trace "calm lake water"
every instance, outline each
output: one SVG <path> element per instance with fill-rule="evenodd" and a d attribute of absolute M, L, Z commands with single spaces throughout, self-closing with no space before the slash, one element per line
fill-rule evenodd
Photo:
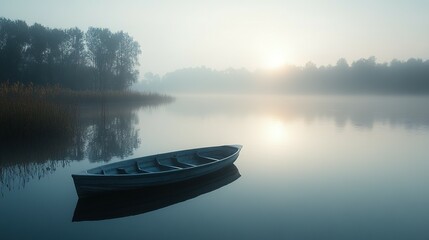
<path fill-rule="evenodd" d="M 179 96 L 173 104 L 135 109 L 120 107 L 107 108 L 104 112 L 96 108 L 83 109 L 80 115 L 80 127 L 70 142 L 2 151 L 0 170 L 0 239 L 390 239 L 429 239 L 429 97 L 289 97 L 245 96 Z M 71 174 L 93 167 L 127 158 L 191 148 L 225 144 L 240 144 L 244 146 L 234 167 L 197 181 L 160 190 L 78 201 Z"/>

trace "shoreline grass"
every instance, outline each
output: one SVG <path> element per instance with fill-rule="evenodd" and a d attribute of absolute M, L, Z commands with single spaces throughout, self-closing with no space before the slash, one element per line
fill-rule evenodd
<path fill-rule="evenodd" d="M 58 139 L 66 139 L 72 136 L 76 126 L 78 108 L 84 105 L 107 104 L 111 105 L 124 104 L 136 106 L 153 105 L 172 102 L 174 98 L 169 96 L 153 93 L 145 93 L 129 91 L 108 91 L 104 92 L 94 91 L 76 91 L 67 89 L 63 89 L 57 86 L 35 86 L 31 84 L 25 85 L 21 83 L 0 83 L 0 143 L 8 142 L 10 144 L 28 144 L 39 141 L 52 139 L 54 144 Z"/>
<path fill-rule="evenodd" d="M 57 89 L 53 94 L 49 95 L 48 99 L 51 100 L 66 104 L 98 104 L 103 102 L 109 104 L 114 104 L 133 103 L 147 105 L 147 104 L 168 103 L 174 101 L 173 97 L 156 93 L 148 92 L 140 92 L 127 90 L 121 91 L 87 91 L 89 90 L 81 91 L 76 91 L 65 89 Z"/>
<path fill-rule="evenodd" d="M 2 143 L 7 142 L 11 144 L 16 143 L 24 144 L 33 142 L 38 140 L 41 141 L 45 139 L 52 138 L 58 139 L 68 136 L 73 130 L 73 122 L 75 115 L 75 110 L 70 106 L 66 106 L 47 99 L 55 89 L 47 88 L 37 88 L 31 85 L 15 84 L 6 84 L 0 84 L 0 139 Z"/>

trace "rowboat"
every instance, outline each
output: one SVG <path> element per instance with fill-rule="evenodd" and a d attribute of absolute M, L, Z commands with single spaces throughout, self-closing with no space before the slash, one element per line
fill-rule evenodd
<path fill-rule="evenodd" d="M 234 163 L 238 156 L 242 147 L 241 145 L 224 145 L 171 152 L 131 159 L 105 165 L 90 169 L 81 173 L 72 175 L 77 193 L 79 197 L 84 197 L 97 194 L 115 191 L 132 190 L 146 187 L 157 186 L 179 182 L 191 179 L 211 173 L 226 167 Z"/>
<path fill-rule="evenodd" d="M 235 181 L 241 176 L 236 166 L 234 164 L 209 174 L 188 180 L 166 185 L 149 187 L 136 190 L 121 192 L 121 194 L 104 194 L 101 196 L 96 196 L 84 198 L 79 198 L 76 205 L 72 221 L 74 222 L 87 221 L 94 221 L 119 218 L 138 215 L 153 211 L 186 201 L 221 188 Z"/>

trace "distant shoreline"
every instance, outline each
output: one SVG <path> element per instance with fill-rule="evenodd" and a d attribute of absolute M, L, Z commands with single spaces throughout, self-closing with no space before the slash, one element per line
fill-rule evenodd
<path fill-rule="evenodd" d="M 146 73 L 143 81 L 133 85 L 134 89 L 147 89 L 158 92 L 175 93 L 216 93 L 287 94 L 351 95 L 429 95 L 429 60 L 411 58 L 406 61 L 393 60 L 389 63 L 377 63 L 375 57 L 360 59 L 349 64 L 345 59 L 339 59 L 335 66 L 317 66 L 310 62 L 303 67 L 297 66 L 284 66 L 275 70 L 251 71 L 244 69 L 233 69 L 217 70 L 205 67 L 187 68 L 179 69 L 161 76 L 151 73 Z"/>

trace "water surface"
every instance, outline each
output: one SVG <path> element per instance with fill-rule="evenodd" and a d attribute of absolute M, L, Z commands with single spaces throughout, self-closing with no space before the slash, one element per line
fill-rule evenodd
<path fill-rule="evenodd" d="M 232 96 L 179 96 L 174 103 L 153 108 L 130 109 L 123 107 L 112 107 L 103 112 L 96 108 L 81 111 L 80 129 L 70 141 L 62 144 L 18 150 L 3 151 L 1 167 L 0 228 L 1 239 L 115 239 L 119 238 L 140 239 L 267 239 L 429 239 L 427 227 L 429 220 L 429 189 L 426 185 L 429 181 L 429 124 L 428 97 L 368 97 Z M 223 144 L 240 144 L 244 146 L 233 171 L 190 184 L 180 192 L 167 189 L 164 193 L 178 193 L 171 197 L 146 193 L 137 193 L 127 197 L 99 198 L 86 205 L 78 201 L 71 175 L 82 170 L 127 158 L 183 149 Z M 76 210 L 98 205 L 100 209 L 111 207 L 116 215 L 98 216 L 89 214 L 95 221 L 72 221 Z M 149 203 L 145 195 L 156 199 Z"/>

